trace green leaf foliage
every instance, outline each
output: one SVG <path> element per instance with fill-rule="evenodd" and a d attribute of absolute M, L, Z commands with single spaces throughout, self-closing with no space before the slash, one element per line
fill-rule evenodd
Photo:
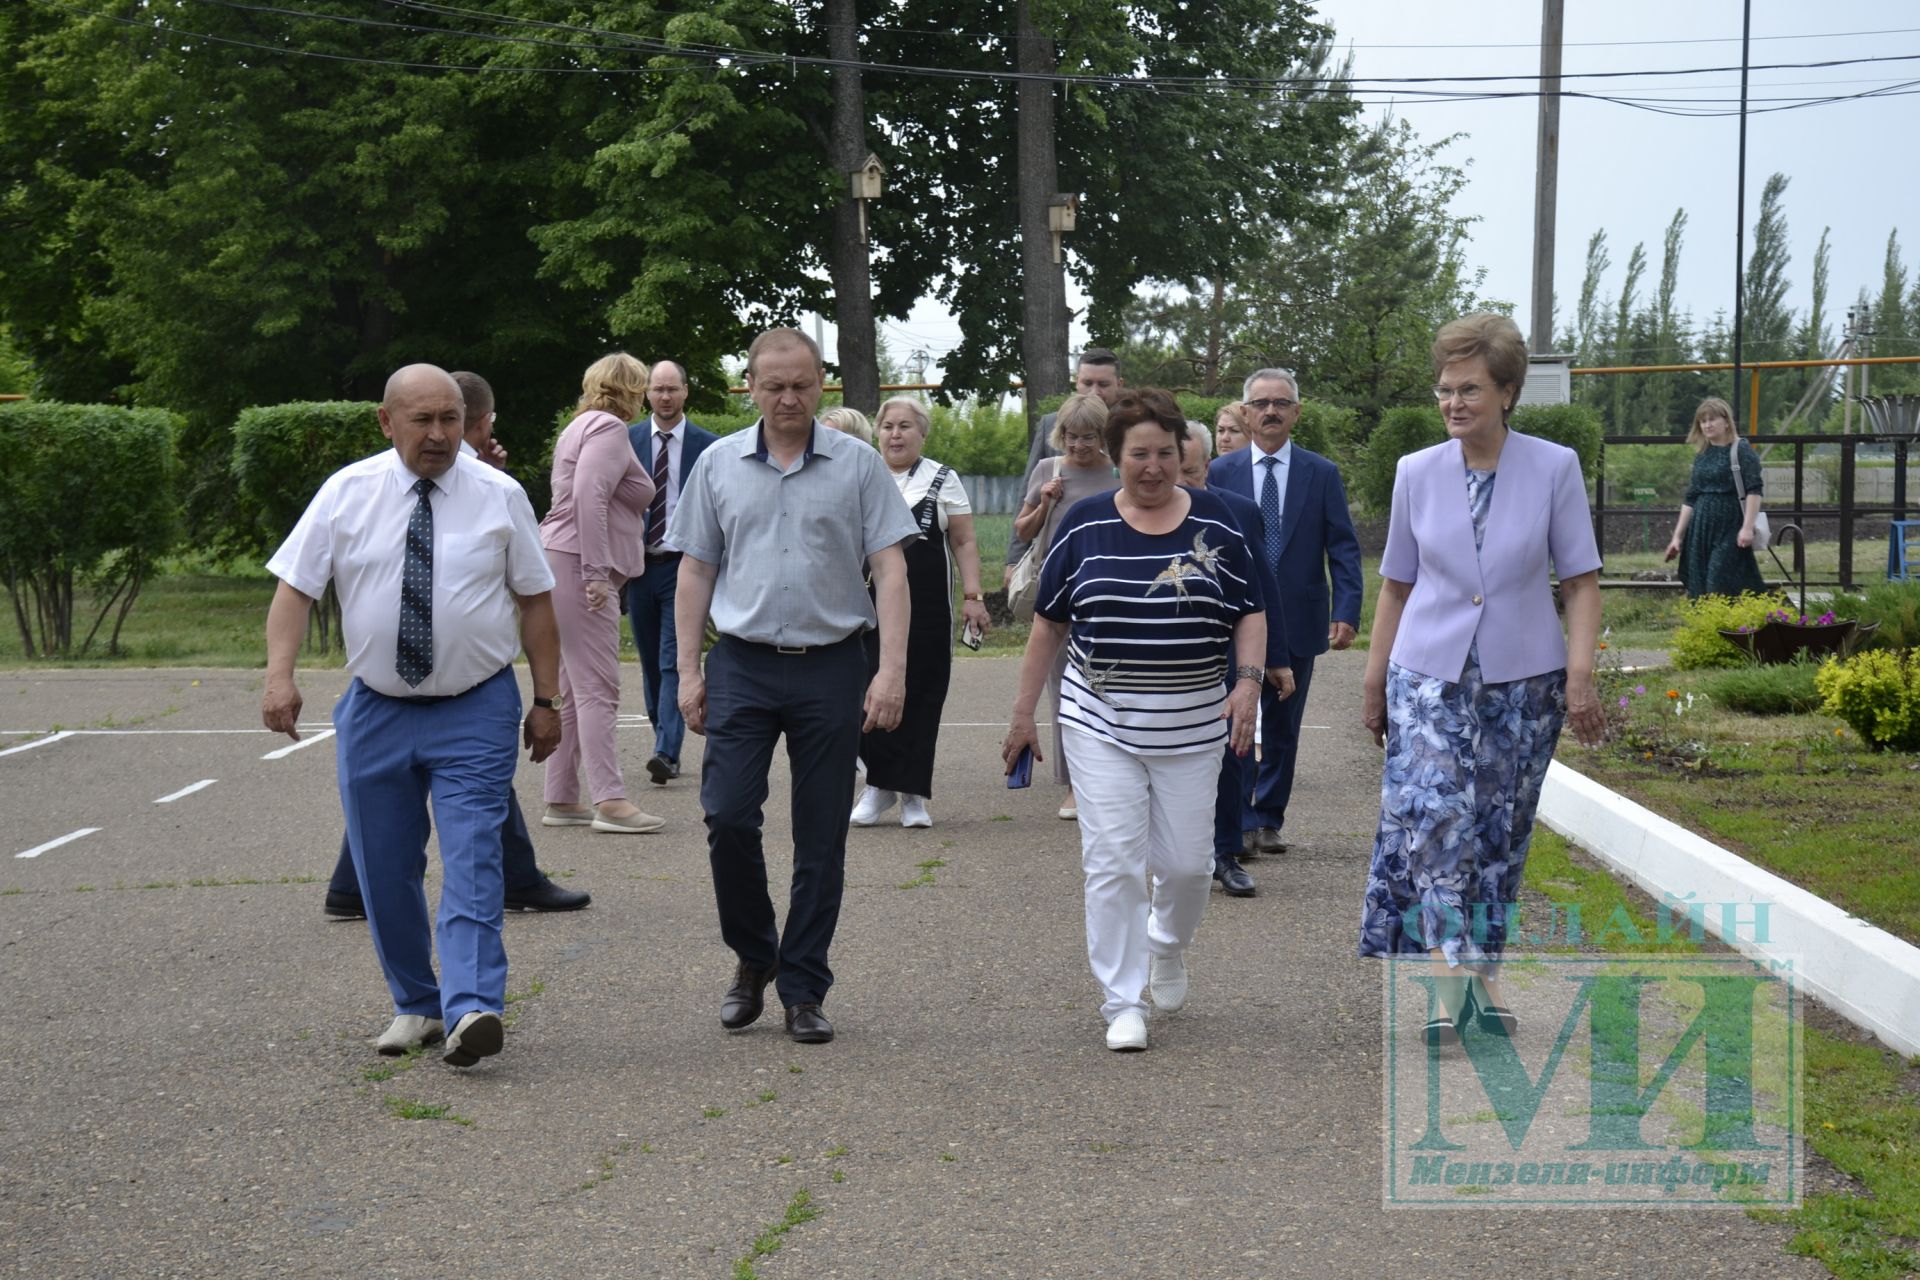
<path fill-rule="evenodd" d="M 1823 664 L 1816 677 L 1816 686 L 1823 699 L 1823 710 L 1843 721 L 1876 750 L 1920 751 L 1920 654 L 1873 650 Z"/>
<path fill-rule="evenodd" d="M 1387 410 L 1369 437 L 1351 476 L 1350 494 L 1371 512 L 1384 517 L 1390 509 L 1397 464 L 1403 456 L 1445 441 L 1448 437 L 1440 411 L 1431 404 L 1399 407 Z"/>
<path fill-rule="evenodd" d="M 1859 595 L 1835 595 L 1831 605 L 1832 612 L 1838 617 L 1851 618 L 1863 625 L 1877 623 L 1877 628 L 1867 642 L 1867 647 L 1878 649 L 1920 650 L 1920 580 L 1894 580 L 1871 584 Z"/>
<path fill-rule="evenodd" d="M 235 423 L 231 469 L 232 483 L 257 512 L 265 545 L 275 546 L 288 535 L 324 481 L 342 467 L 390 447 L 379 426 L 377 405 L 368 402 L 300 402 L 244 409 Z"/>
<path fill-rule="evenodd" d="M 0 565 L 27 656 L 63 656 L 75 652 L 75 584 L 89 586 L 101 609 L 76 651 L 86 653 L 110 611 L 115 619 L 108 646 L 115 651 L 121 624 L 157 560 L 173 547 L 178 535 L 176 439 L 178 419 L 160 410 L 29 401 L 0 405 L 0 544 Z"/>
<path fill-rule="evenodd" d="M 1813 712 L 1820 709 L 1823 700 L 1815 685 L 1817 663 L 1801 660 L 1787 663 L 1761 664 L 1753 663 L 1711 673 L 1700 678 L 1697 689 L 1722 709 L 1753 715 L 1775 716 Z"/>
<path fill-rule="evenodd" d="M 1582 473 L 1591 481 L 1600 458 L 1602 443 L 1602 427 L 1599 414 L 1589 406 L 1581 404 L 1532 404 L 1515 407 L 1508 422 L 1514 430 L 1571 448 L 1579 456 Z"/>
<path fill-rule="evenodd" d="M 1682 621 L 1673 633 L 1669 648 L 1674 667 L 1686 670 L 1738 667 L 1750 662 L 1749 658 L 1718 634 L 1722 630 L 1736 630 L 1743 626 L 1757 630 L 1766 620 L 1768 613 L 1781 604 L 1776 597 L 1753 594 L 1744 594 L 1736 598 L 1705 594 L 1682 607 Z"/>

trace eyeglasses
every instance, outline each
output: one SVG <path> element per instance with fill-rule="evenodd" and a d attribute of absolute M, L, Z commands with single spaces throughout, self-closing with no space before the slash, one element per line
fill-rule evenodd
<path fill-rule="evenodd" d="M 1299 403 L 1295 400 L 1286 398 L 1264 398 L 1245 401 L 1245 406 L 1259 412 L 1264 412 L 1271 409 L 1282 410 L 1294 407 Z"/>
<path fill-rule="evenodd" d="M 1469 405 L 1479 402 L 1487 390 L 1480 385 L 1471 383 L 1460 387 L 1455 387 L 1444 385 L 1436 385 L 1431 389 L 1437 402 L 1443 402 L 1456 397 L 1462 402 Z"/>

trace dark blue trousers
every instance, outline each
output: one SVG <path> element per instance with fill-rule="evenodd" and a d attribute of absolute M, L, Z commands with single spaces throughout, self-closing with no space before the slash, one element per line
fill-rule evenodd
<path fill-rule="evenodd" d="M 705 667 L 707 719 L 701 790 L 722 939 L 743 962 L 759 970 L 778 964 L 777 990 L 785 1006 L 822 1002 L 833 981 L 827 958 L 842 903 L 847 832 L 867 673 L 860 637 L 795 655 L 724 636 L 709 653 Z M 792 780 L 790 811 L 794 844 L 792 880 L 785 929 L 777 933 L 761 836 L 773 750 L 784 734 Z"/>
<path fill-rule="evenodd" d="M 644 708 L 654 731 L 654 750 L 677 764 L 687 728 L 678 706 L 677 639 L 674 613 L 680 557 L 676 557 L 649 561 L 642 575 L 629 581 L 624 589 L 626 608 L 644 678 Z"/>
<path fill-rule="evenodd" d="M 1270 827 L 1283 830 L 1295 773 L 1300 731 L 1316 658 L 1295 654 L 1290 659 L 1296 686 L 1293 696 L 1281 703 L 1271 685 L 1262 683 L 1261 759 L 1256 767 L 1245 761 L 1244 776 L 1249 784 L 1242 814 L 1242 830 Z"/>
<path fill-rule="evenodd" d="M 514 792 L 509 788 L 506 822 L 501 831 L 505 888 L 509 892 L 530 888 L 542 882 L 544 878 L 537 865 L 535 852 L 521 807 Z M 343 830 L 339 855 L 329 886 L 329 891 L 362 897 L 360 883 L 354 869 L 348 838 Z"/>
<path fill-rule="evenodd" d="M 504 890 L 500 851 L 520 736 L 520 693 L 509 667 L 459 696 L 425 703 L 383 696 L 355 679 L 334 708 L 339 785 L 349 841 L 376 952 L 398 1013 L 443 1018 L 449 1026 L 470 1011 L 503 1012 L 507 963 L 501 932 Z M 429 796 L 438 827 L 443 875 L 437 924 L 430 931 L 424 889 Z M 441 976 L 434 974 L 436 944 Z"/>

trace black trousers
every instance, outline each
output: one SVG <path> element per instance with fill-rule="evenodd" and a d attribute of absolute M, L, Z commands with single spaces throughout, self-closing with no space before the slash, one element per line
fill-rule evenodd
<path fill-rule="evenodd" d="M 784 1005 L 822 1002 L 833 981 L 827 960 L 843 897 L 847 828 L 867 677 L 862 644 L 859 635 L 796 655 L 722 636 L 705 662 L 707 721 L 700 794 L 709 834 L 709 852 L 722 938 L 743 962 L 760 970 L 779 963 L 777 989 Z M 773 750 L 784 734 L 792 779 L 793 870 L 785 929 L 777 933 L 761 835 Z"/>
<path fill-rule="evenodd" d="M 529 888 L 545 879 L 537 867 L 535 853 L 525 819 L 516 795 L 509 789 L 507 819 L 502 829 L 502 842 L 505 887 L 508 892 Z M 359 896 L 362 892 L 351 858 L 348 838 L 343 834 L 339 856 L 329 887 L 332 892 Z"/>

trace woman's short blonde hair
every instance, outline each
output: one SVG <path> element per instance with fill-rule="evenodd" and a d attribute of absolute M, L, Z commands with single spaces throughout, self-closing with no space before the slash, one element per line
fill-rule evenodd
<path fill-rule="evenodd" d="M 1476 313 L 1451 321 L 1440 329 L 1432 345 L 1433 374 L 1438 377 L 1446 365 L 1459 359 L 1483 358 L 1492 379 L 1513 397 L 1503 407 L 1510 410 L 1524 384 L 1528 367 L 1528 347 L 1516 324 L 1508 317 L 1491 313 Z"/>
<path fill-rule="evenodd" d="M 1735 423 L 1731 405 L 1720 397 L 1709 397 L 1702 401 L 1696 409 L 1686 440 L 1697 453 L 1705 449 L 1707 441 L 1702 425 L 1705 420 L 1715 417 L 1723 418 L 1731 424 Z"/>
<path fill-rule="evenodd" d="M 650 372 L 647 365 L 626 352 L 615 352 L 602 357 L 589 366 L 582 378 L 582 394 L 577 407 L 580 411 L 599 410 L 613 414 L 628 422 L 636 421 L 643 411 Z"/>
<path fill-rule="evenodd" d="M 863 441 L 870 445 L 874 444 L 875 434 L 871 424 L 864 414 L 848 406 L 834 406 L 821 412 L 819 416 L 823 423 Z"/>
<path fill-rule="evenodd" d="M 1109 412 L 1107 404 L 1096 395 L 1085 393 L 1076 393 L 1065 400 L 1056 414 L 1053 428 L 1048 438 L 1049 445 L 1057 452 L 1065 453 L 1065 433 L 1070 429 L 1084 430 L 1089 428 L 1104 438 L 1104 431 Z"/>
<path fill-rule="evenodd" d="M 876 424 L 885 417 L 889 409 L 897 407 L 905 410 L 922 432 L 923 439 L 930 434 L 931 424 L 930 414 L 925 406 L 913 397 L 900 395 L 888 398 L 879 405 L 874 418 Z"/>

